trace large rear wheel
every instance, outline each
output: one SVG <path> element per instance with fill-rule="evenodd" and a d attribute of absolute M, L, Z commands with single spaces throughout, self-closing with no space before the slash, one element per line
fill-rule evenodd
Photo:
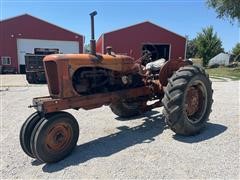
<path fill-rule="evenodd" d="M 162 102 L 164 106 L 163 112 L 165 116 L 168 125 L 175 133 L 183 135 L 193 135 L 201 131 L 205 125 L 209 117 L 213 100 L 212 99 L 212 94 L 213 92 L 211 82 L 208 76 L 202 68 L 197 66 L 185 66 L 176 71 L 174 75 L 170 78 L 167 86 L 165 90 L 165 94 Z"/>

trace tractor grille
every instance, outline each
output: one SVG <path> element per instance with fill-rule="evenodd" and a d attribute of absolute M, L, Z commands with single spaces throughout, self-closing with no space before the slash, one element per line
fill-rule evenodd
<path fill-rule="evenodd" d="M 57 66 L 56 62 L 52 61 L 45 61 L 47 62 L 43 62 L 45 63 L 46 71 L 47 75 L 48 83 L 50 94 L 57 95 L 59 95 L 59 88 L 58 73 Z"/>

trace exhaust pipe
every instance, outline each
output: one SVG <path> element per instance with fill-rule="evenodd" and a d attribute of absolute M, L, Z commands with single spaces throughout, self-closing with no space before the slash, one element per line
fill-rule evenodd
<path fill-rule="evenodd" d="M 91 38 L 90 42 L 91 52 L 92 55 L 96 55 L 96 43 L 94 29 L 94 16 L 97 15 L 97 11 L 93 11 L 95 12 L 90 13 L 91 19 Z"/>

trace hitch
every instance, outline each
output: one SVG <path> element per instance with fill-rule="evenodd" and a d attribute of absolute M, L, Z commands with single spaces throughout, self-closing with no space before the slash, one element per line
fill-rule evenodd
<path fill-rule="evenodd" d="M 36 103 L 35 105 L 29 105 L 28 108 L 36 108 L 37 107 Z"/>

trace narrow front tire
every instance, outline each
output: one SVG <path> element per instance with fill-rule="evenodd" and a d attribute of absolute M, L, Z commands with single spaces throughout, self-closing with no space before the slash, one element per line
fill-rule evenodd
<path fill-rule="evenodd" d="M 76 145 L 79 135 L 79 127 L 77 122 L 75 118 L 70 114 L 66 112 L 57 112 L 47 117 L 43 117 L 39 123 L 35 128 L 31 138 L 31 148 L 36 158 L 40 161 L 48 163 L 56 162 L 64 158 L 72 152 Z"/>

